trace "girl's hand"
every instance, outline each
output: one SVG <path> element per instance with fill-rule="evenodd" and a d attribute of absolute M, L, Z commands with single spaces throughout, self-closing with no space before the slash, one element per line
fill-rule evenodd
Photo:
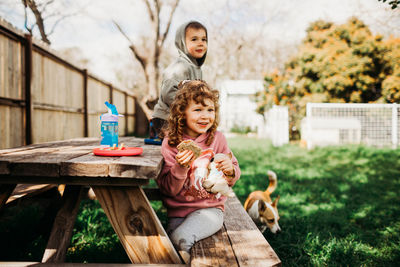
<path fill-rule="evenodd" d="M 187 168 L 191 166 L 190 165 L 191 163 L 194 158 L 194 154 L 192 151 L 188 150 L 184 150 L 182 151 L 177 153 L 175 157 L 178 164 L 182 166 Z"/>
<path fill-rule="evenodd" d="M 227 176 L 232 176 L 234 173 L 234 167 L 231 159 L 227 156 L 226 157 L 220 158 L 216 160 L 214 160 L 216 164 L 217 169 L 221 171 Z"/>

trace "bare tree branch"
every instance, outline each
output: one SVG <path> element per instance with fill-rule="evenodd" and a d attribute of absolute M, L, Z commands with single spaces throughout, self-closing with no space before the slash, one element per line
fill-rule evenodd
<path fill-rule="evenodd" d="M 154 43 L 155 47 L 154 47 L 156 54 L 159 49 L 158 42 L 159 44 L 160 34 L 160 18 L 159 13 L 160 15 L 160 9 L 159 0 L 154 0 L 155 10 L 155 14 L 157 14 L 157 16 L 155 16 L 155 21 L 152 22 L 154 22 L 155 32 L 155 38 L 156 38 Z"/>
<path fill-rule="evenodd" d="M 173 16 L 175 12 L 180 0 L 176 0 L 171 9 L 171 11 L 169 15 L 167 25 L 163 35 L 162 36 L 160 42 L 159 47 L 162 47 L 167 36 L 169 32 L 169 31 Z"/>
<path fill-rule="evenodd" d="M 58 24 L 59 23 L 69 17 L 75 16 L 76 14 L 77 13 L 73 14 L 75 13 L 67 15 L 66 15 L 62 17 L 61 17 L 58 19 L 56 21 L 53 25 L 51 29 L 47 34 L 48 37 L 49 35 L 50 37 L 51 33 L 52 35 L 55 29 Z"/>
<path fill-rule="evenodd" d="M 28 26 L 28 22 L 27 7 L 26 0 L 22 0 L 22 2 L 25 8 L 24 9 L 24 25 L 26 30 L 31 34 L 32 34 L 32 28 Z"/>
<path fill-rule="evenodd" d="M 143 0 L 150 20 L 150 27 L 151 37 L 148 37 L 149 42 L 146 50 L 146 54 L 139 53 L 138 48 L 141 48 L 135 46 L 133 42 L 127 35 L 119 24 L 113 20 L 113 22 L 120 32 L 126 38 L 130 44 L 129 48 L 133 53 L 135 57 L 139 62 L 144 73 L 145 82 L 143 98 L 141 98 L 139 102 L 141 106 L 146 114 L 147 118 L 151 118 L 153 108 L 159 95 L 159 87 L 158 85 L 160 73 L 160 56 L 162 52 L 164 42 L 170 30 L 171 21 L 179 3 L 179 0 L 170 1 L 156 0 Z M 161 13 L 165 8 L 172 8 L 166 22 L 165 20 L 162 24 Z M 164 32 L 161 29 L 165 22 L 166 27 Z"/>
<path fill-rule="evenodd" d="M 30 11 L 31 10 L 35 17 L 36 21 L 41 37 L 42 41 L 48 44 L 51 44 L 50 40 L 47 37 L 45 30 L 44 19 L 43 21 L 42 15 L 38 8 L 36 3 L 35 0 L 22 0 L 23 5 L 24 3 L 25 8 L 29 7 Z"/>
<path fill-rule="evenodd" d="M 54 3 L 54 0 L 49 0 L 51 1 L 46 2 L 41 5 L 38 4 L 39 7 L 41 7 L 41 12 L 42 14 L 46 12 L 47 11 L 47 7 Z"/>
<path fill-rule="evenodd" d="M 113 23 L 124 37 L 127 39 L 130 44 L 129 48 L 133 53 L 135 57 L 139 62 L 144 70 L 145 70 L 147 63 L 147 59 L 142 55 L 140 55 L 140 54 L 134 44 L 134 43 L 129 37 L 118 23 L 114 20 L 113 19 Z"/>
<path fill-rule="evenodd" d="M 150 15 L 150 20 L 153 21 L 154 21 L 154 13 L 151 7 L 149 0 L 144 0 L 146 6 L 148 11 L 149 17 Z"/>

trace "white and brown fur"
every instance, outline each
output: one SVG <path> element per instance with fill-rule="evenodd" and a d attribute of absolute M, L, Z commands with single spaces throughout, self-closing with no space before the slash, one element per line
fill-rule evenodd
<path fill-rule="evenodd" d="M 255 191 L 251 193 L 245 201 L 244 208 L 260 230 L 262 233 L 268 227 L 272 233 L 280 233 L 281 229 L 278 223 L 279 219 L 280 219 L 277 206 L 278 204 L 279 196 L 272 202 L 270 195 L 274 192 L 277 186 L 277 177 L 274 171 L 268 171 L 269 183 L 268 188 L 264 191 Z"/>

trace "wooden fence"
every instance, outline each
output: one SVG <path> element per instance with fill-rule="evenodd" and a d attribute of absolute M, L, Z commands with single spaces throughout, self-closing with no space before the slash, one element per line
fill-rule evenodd
<path fill-rule="evenodd" d="M 104 101 L 108 101 L 116 106 L 119 113 L 125 116 L 119 120 L 119 135 L 125 135 L 132 134 L 135 130 L 135 96 L 112 85 L 88 73 L 87 69 L 82 69 L 63 59 L 42 42 L 35 40 L 30 36 L 16 29 L 0 18 L 0 149 L 14 147 L 34 143 L 82 137 L 100 137 L 100 121 L 99 116 L 107 111 Z"/>

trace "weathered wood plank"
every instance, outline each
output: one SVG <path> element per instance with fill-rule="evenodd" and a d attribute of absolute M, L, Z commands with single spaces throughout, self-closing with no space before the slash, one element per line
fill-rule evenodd
<path fill-rule="evenodd" d="M 142 156 L 122 157 L 115 161 L 110 164 L 109 169 L 109 176 L 116 177 L 134 177 L 137 179 L 150 179 L 148 178 L 156 179 L 158 175 L 161 171 L 163 162 L 159 155 L 160 154 L 154 154 L 150 156 Z M 144 153 L 148 153 L 145 150 Z"/>
<path fill-rule="evenodd" d="M 7 201 L 6 204 L 8 204 L 13 201 L 20 198 L 25 197 L 35 196 L 36 195 L 46 191 L 57 186 L 58 185 L 52 184 L 37 184 L 33 185 L 29 184 L 18 184 Z"/>
<path fill-rule="evenodd" d="M 143 141 L 137 142 L 132 142 L 125 138 L 120 139 L 126 146 L 135 147 L 142 147 L 143 151 L 142 155 L 131 157 L 122 157 L 117 161 L 110 164 L 110 176 L 121 177 L 132 177 L 149 179 L 151 177 L 155 179 L 160 172 L 163 164 L 161 151 L 160 146 L 148 145 L 144 145 Z M 132 168 L 132 165 L 140 166 L 140 168 Z"/>
<path fill-rule="evenodd" d="M 66 141 L 41 144 L 27 147 L 14 149 L 0 150 L 0 175 L 27 176 L 76 176 L 105 177 L 109 176 L 130 178 L 134 176 L 138 179 L 148 179 L 150 176 L 156 178 L 162 167 L 162 158 L 159 146 L 144 145 L 143 140 L 138 138 L 126 137 L 120 139 L 120 143 L 123 143 L 127 146 L 144 147 L 144 151 L 141 156 L 133 157 L 95 157 L 91 152 L 93 148 L 99 146 L 99 139 L 95 138 L 87 139 L 75 139 Z"/>
<path fill-rule="evenodd" d="M 191 250 L 191 260 L 190 267 L 215 266 L 226 266 L 233 267 L 238 266 L 236 259 L 229 240 L 225 227 L 221 227 L 223 228 L 215 234 L 207 238 L 195 243 Z"/>
<path fill-rule="evenodd" d="M 98 177 L 109 177 L 109 168 L 108 163 L 118 158 L 114 157 L 96 157 L 91 153 L 85 155 L 61 162 L 60 167 L 60 175 L 65 176 L 75 176 Z"/>
<path fill-rule="evenodd" d="M 39 171 L 38 176 L 44 171 L 45 175 L 50 171 L 52 173 L 56 172 L 59 167 L 55 160 L 62 160 L 86 153 L 90 153 L 91 149 L 89 147 L 93 146 L 98 143 L 98 139 L 94 138 L 83 139 L 75 139 L 64 141 L 60 141 L 38 144 L 17 148 L 0 150 L 0 174 L 23 175 L 31 175 L 34 170 Z M 56 153 L 51 156 L 57 155 L 55 156 L 53 161 L 48 166 L 45 160 L 51 153 Z M 72 150 L 72 155 L 68 154 L 68 150 Z M 88 148 L 84 151 L 79 151 L 86 147 Z M 17 165 L 10 166 L 15 163 Z M 26 174 L 26 169 L 29 172 Z M 18 168 L 22 166 L 22 169 Z"/>
<path fill-rule="evenodd" d="M 160 172 L 163 164 L 162 157 L 159 146 L 144 145 L 143 140 L 134 138 L 124 137 L 126 138 L 120 138 L 120 144 L 124 142 L 124 146 L 133 147 L 143 147 L 143 151 L 142 155 L 135 156 L 115 157 L 97 157 L 92 154 L 83 155 L 61 163 L 61 175 L 66 176 L 76 176 L 101 177 L 122 177 L 140 179 L 145 179 L 156 178 Z"/>
<path fill-rule="evenodd" d="M 123 188 L 115 187 L 114 188 L 93 186 L 93 189 L 98 199 L 120 240 L 132 263 L 181 263 L 180 259 L 149 202 L 141 188 L 137 187 L 127 187 Z"/>
<path fill-rule="evenodd" d="M 75 221 L 78 211 L 80 202 L 83 194 L 87 194 L 88 188 L 81 186 L 75 186 L 67 185 L 62 198 L 63 202 L 62 206 L 58 212 L 55 219 L 53 226 L 42 260 L 42 262 L 47 262 L 51 263 L 64 262 L 66 257 L 66 253 L 71 239 L 74 225 Z"/>
<path fill-rule="evenodd" d="M 0 210 L 6 203 L 10 196 L 14 190 L 16 186 L 16 184 L 0 184 Z"/>
<path fill-rule="evenodd" d="M 183 264 L 123 264 L 103 263 L 91 263 L 93 264 L 87 263 L 49 263 L 27 262 L 0 262 L 0 266 L 9 267 L 64 267 L 187 267 L 187 265 Z"/>
<path fill-rule="evenodd" d="M 13 157 L 16 154 L 22 154 L 23 157 L 18 159 L 14 158 L 7 160 L 13 160 L 7 165 L 11 175 L 16 176 L 51 176 L 56 177 L 60 176 L 60 172 L 61 162 L 84 155 L 88 154 L 92 151 L 94 147 L 91 143 L 87 145 L 73 146 L 67 145 L 63 146 L 59 146 L 55 148 L 39 148 L 29 152 L 29 156 L 25 156 L 27 152 L 19 152 L 13 153 Z"/>
<path fill-rule="evenodd" d="M 75 138 L 73 139 L 56 141 L 39 143 L 33 144 L 28 145 L 19 147 L 3 149 L 0 150 L 0 155 L 7 154 L 15 152 L 32 150 L 33 149 L 46 147 L 50 148 L 52 147 L 73 146 L 78 146 L 91 144 L 95 145 L 95 144 L 100 142 L 99 138 Z"/>
<path fill-rule="evenodd" d="M 253 267 L 260 266 L 281 266 L 281 262 L 275 252 L 250 218 L 237 198 L 233 197 L 228 199 L 225 205 L 225 219 L 224 224 L 237 260 L 240 266 L 249 266 Z"/>
<path fill-rule="evenodd" d="M 132 179 L 109 177 L 68 177 L 64 176 L 58 177 L 34 176 L 23 176 L 17 177 L 0 175 L 0 183 L 5 184 L 15 184 L 17 178 L 18 183 L 29 184 L 63 184 L 80 185 L 84 185 L 117 186 L 138 186 L 147 185 L 149 182 L 149 180 L 141 179 Z"/>
<path fill-rule="evenodd" d="M 17 161 L 27 159 L 33 159 L 38 156 L 45 155 L 54 151 L 58 151 L 58 149 L 56 148 L 51 148 L 43 147 L 41 148 L 30 149 L 22 150 L 18 150 L 14 152 L 7 153 L 3 153 L 0 157 L 0 174 L 10 174 L 14 173 L 12 172 L 10 164 Z"/>

